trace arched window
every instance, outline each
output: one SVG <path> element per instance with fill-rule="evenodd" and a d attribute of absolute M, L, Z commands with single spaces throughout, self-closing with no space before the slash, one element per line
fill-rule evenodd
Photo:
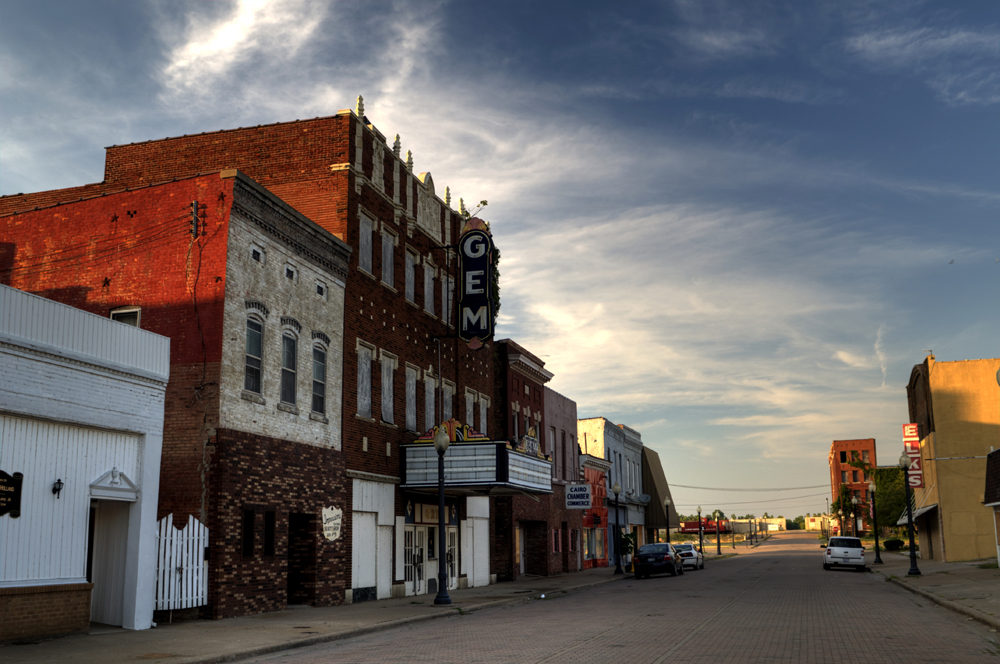
<path fill-rule="evenodd" d="M 281 386 L 280 397 L 281 402 L 294 405 L 296 401 L 296 377 L 297 355 L 297 339 L 292 332 L 286 330 L 282 336 Z"/>
<path fill-rule="evenodd" d="M 250 317 L 247 322 L 245 357 L 245 377 L 244 390 L 261 395 L 261 376 L 263 323 L 258 319 Z"/>

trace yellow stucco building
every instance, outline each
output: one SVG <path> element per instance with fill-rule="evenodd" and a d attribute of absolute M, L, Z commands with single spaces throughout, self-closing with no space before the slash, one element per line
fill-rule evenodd
<path fill-rule="evenodd" d="M 919 425 L 920 453 L 923 469 L 923 487 L 914 489 L 916 511 L 914 515 L 918 530 L 921 557 L 947 561 L 966 561 L 997 556 L 992 510 L 983 504 L 987 454 L 1000 444 L 1000 390 L 996 377 L 1000 359 L 989 359 L 939 362 L 930 354 L 923 363 L 914 366 L 907 389 L 910 421 Z M 901 520 L 905 524 L 905 511 Z"/>

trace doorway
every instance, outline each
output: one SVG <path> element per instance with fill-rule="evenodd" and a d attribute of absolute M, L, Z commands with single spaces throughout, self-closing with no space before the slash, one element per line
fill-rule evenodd
<path fill-rule="evenodd" d="M 299 513 L 289 513 L 288 544 L 287 604 L 314 604 L 316 597 L 316 542 L 317 524 L 316 515 Z"/>
<path fill-rule="evenodd" d="M 93 500 L 91 504 L 91 515 L 90 540 L 88 544 L 88 578 L 94 585 L 91 597 L 91 621 L 109 625 L 122 626 L 124 616 L 124 598 L 129 514 L 131 503 L 111 500 Z"/>
<path fill-rule="evenodd" d="M 428 563 L 427 550 L 427 526 L 407 526 L 404 535 L 404 563 L 407 595 L 421 595 L 427 593 L 427 567 Z"/>
<path fill-rule="evenodd" d="M 526 542 L 525 529 L 520 524 L 516 530 L 516 541 L 515 546 L 516 564 L 520 575 L 524 576 L 526 568 L 525 557 Z"/>

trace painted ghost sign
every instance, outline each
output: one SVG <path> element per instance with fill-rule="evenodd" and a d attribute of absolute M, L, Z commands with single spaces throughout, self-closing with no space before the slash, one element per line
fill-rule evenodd
<path fill-rule="evenodd" d="M 492 256 L 494 248 L 491 235 L 485 223 L 477 218 L 472 218 L 465 225 L 458 244 L 459 268 L 458 337 L 468 343 L 470 348 L 478 349 L 493 333 L 492 266 Z"/>
<path fill-rule="evenodd" d="M 323 534 L 326 539 L 330 541 L 335 541 L 340 537 L 342 526 L 342 517 L 343 513 L 342 509 L 335 507 L 325 508 L 322 508 Z"/>

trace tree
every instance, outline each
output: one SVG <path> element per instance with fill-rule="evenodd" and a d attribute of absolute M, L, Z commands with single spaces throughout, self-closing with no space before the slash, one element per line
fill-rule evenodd
<path fill-rule="evenodd" d="M 882 468 L 874 467 L 869 463 L 858 460 L 852 460 L 848 464 L 867 473 L 869 477 L 873 478 L 876 486 L 876 497 L 877 527 L 881 529 L 895 526 L 906 506 L 905 496 L 904 475 L 901 469 L 896 467 Z M 850 495 L 848 495 L 845 505 L 850 505 Z M 836 509 L 832 503 L 831 507 L 836 514 Z M 845 514 L 849 511 L 846 507 Z M 842 489 L 847 489 L 842 485 Z"/>

